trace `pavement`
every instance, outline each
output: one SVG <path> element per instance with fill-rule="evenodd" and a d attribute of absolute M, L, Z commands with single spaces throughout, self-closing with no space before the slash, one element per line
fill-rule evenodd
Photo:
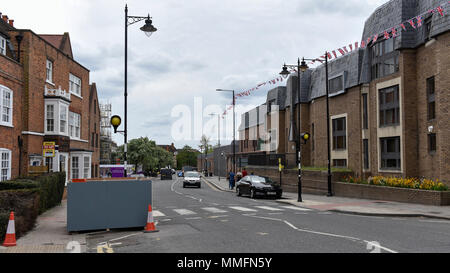
<path fill-rule="evenodd" d="M 0 253 L 66 253 L 71 252 L 78 253 L 86 251 L 86 241 L 85 234 L 69 234 L 67 231 L 67 200 L 63 200 L 61 204 L 47 211 L 39 216 L 36 223 L 35 228 L 17 240 L 17 246 L 13 247 L 0 247 Z"/>
<path fill-rule="evenodd" d="M 450 220 L 450 210 L 448 206 L 435 206 L 415 204 L 403 203 L 381 200 L 372 200 L 352 198 L 338 197 L 334 196 L 330 197 L 318 195 L 302 194 L 302 202 L 297 202 L 299 194 L 290 192 L 283 192 L 283 199 L 276 200 L 279 202 L 306 208 L 341 213 L 369 216 L 392 217 L 424 217 L 428 218 Z M 234 192 L 228 188 L 228 181 L 224 178 L 214 177 L 202 177 L 221 191 Z"/>

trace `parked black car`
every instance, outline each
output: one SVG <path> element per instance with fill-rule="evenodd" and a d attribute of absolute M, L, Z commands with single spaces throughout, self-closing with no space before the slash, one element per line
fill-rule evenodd
<path fill-rule="evenodd" d="M 250 175 L 243 178 L 238 182 L 236 184 L 236 193 L 238 196 L 245 195 L 250 195 L 251 198 L 255 198 L 260 195 L 260 196 L 275 197 L 278 199 L 280 199 L 282 195 L 282 190 L 279 184 L 276 183 L 269 178 L 260 176 Z"/>
<path fill-rule="evenodd" d="M 172 170 L 170 169 L 161 169 L 160 173 L 161 175 L 161 180 L 172 180 Z"/>

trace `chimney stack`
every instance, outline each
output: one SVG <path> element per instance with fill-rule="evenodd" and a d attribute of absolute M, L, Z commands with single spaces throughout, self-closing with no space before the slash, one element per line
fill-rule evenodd
<path fill-rule="evenodd" d="M 7 23 L 8 23 L 8 16 L 6 15 L 2 15 L 2 19 Z"/>
<path fill-rule="evenodd" d="M 12 27 L 14 27 L 14 20 L 10 19 L 12 20 L 9 20 L 9 25 Z"/>

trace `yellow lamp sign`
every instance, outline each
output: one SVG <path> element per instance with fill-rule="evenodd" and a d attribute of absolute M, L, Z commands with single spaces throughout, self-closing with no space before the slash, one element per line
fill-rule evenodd
<path fill-rule="evenodd" d="M 43 142 L 43 156 L 46 157 L 55 157 L 55 142 Z"/>
<path fill-rule="evenodd" d="M 112 116 L 110 122 L 111 124 L 114 128 L 114 132 L 117 133 L 117 129 L 120 125 L 121 124 L 121 120 L 120 116 L 114 115 L 116 116 Z"/>
<path fill-rule="evenodd" d="M 284 168 L 284 167 L 281 162 L 281 158 L 279 158 L 278 162 L 279 160 L 279 172 L 281 172 Z"/>

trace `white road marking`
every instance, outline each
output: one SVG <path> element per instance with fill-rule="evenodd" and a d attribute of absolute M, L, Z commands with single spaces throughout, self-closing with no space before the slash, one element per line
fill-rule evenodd
<path fill-rule="evenodd" d="M 190 210 L 184 209 L 174 209 L 174 211 L 181 215 L 191 215 L 196 214 L 196 213 Z"/>
<path fill-rule="evenodd" d="M 221 218 L 228 217 L 228 215 L 214 215 L 212 216 L 211 216 L 206 217 L 212 219 Z"/>
<path fill-rule="evenodd" d="M 303 207 L 291 206 L 282 206 L 280 207 L 293 210 L 304 211 L 310 211 L 310 209 L 302 208 Z"/>
<path fill-rule="evenodd" d="M 201 217 L 193 217 L 189 218 L 184 218 L 187 220 L 198 220 L 203 218 Z"/>
<path fill-rule="evenodd" d="M 249 212 L 256 212 L 257 210 L 252 209 L 244 207 L 236 206 L 230 206 L 229 208 L 240 211 Z"/>
<path fill-rule="evenodd" d="M 213 207 L 204 207 L 206 208 L 202 208 L 202 209 L 212 213 L 226 213 L 227 211 L 217 208 Z"/>
<path fill-rule="evenodd" d="M 327 236 L 339 238 L 346 239 L 356 242 L 368 244 L 372 243 L 371 242 L 357 238 L 348 236 L 341 235 L 329 233 L 310 230 L 305 229 L 301 229 L 295 226 L 291 223 L 285 220 L 274 218 L 264 217 L 249 215 L 247 216 L 251 217 L 270 220 L 282 222 L 289 226 L 293 229 L 301 232 L 305 232 L 314 234 Z M 376 247 L 378 247 L 388 252 L 394 253 L 398 253 L 397 252 L 388 248 L 387 248 L 380 245 Z"/>
<path fill-rule="evenodd" d="M 153 217 L 162 217 L 166 215 L 158 210 L 155 210 L 151 213 L 153 213 Z"/>
<path fill-rule="evenodd" d="M 256 208 L 258 208 L 271 211 L 283 211 L 283 209 L 275 208 L 276 207 L 262 206 L 256 206 Z"/>

